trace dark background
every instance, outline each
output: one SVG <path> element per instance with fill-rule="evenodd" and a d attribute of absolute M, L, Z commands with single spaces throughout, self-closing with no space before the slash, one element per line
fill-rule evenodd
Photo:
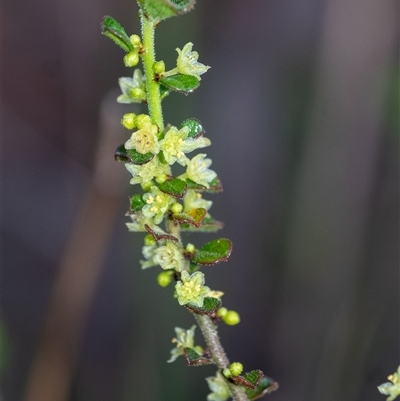
<path fill-rule="evenodd" d="M 226 224 L 220 235 L 232 239 L 235 247 L 230 262 L 205 269 L 208 286 L 225 291 L 224 305 L 241 313 L 242 323 L 234 327 L 220 326 L 222 341 L 231 359 L 241 361 L 248 370 L 260 368 L 280 383 L 279 391 L 268 397 L 276 401 L 384 401 L 376 389 L 399 364 L 399 2 L 392 0 L 267 0 L 263 1 L 199 0 L 195 10 L 186 16 L 168 20 L 157 28 L 156 53 L 172 69 L 176 56 L 175 49 L 192 40 L 202 63 L 212 66 L 202 80 L 200 89 L 188 98 L 174 93 L 164 101 L 165 120 L 176 125 L 189 116 L 200 119 L 214 145 L 206 150 L 224 186 L 223 195 L 213 196 L 212 215 Z M 117 78 L 131 73 L 122 65 L 122 52 L 100 33 L 100 20 L 109 13 L 125 26 L 129 34 L 139 32 L 136 3 L 119 0 L 13 1 L 3 3 L 2 204 L 2 401 L 129 401 L 205 401 L 208 389 L 203 377 L 214 375 L 214 367 L 186 368 L 183 359 L 167 365 L 175 326 L 190 328 L 193 318 L 171 298 L 172 288 L 162 289 L 154 281 L 159 270 L 140 271 L 142 235 L 126 232 L 127 195 L 135 191 L 122 164 L 113 163 L 113 150 L 128 137 L 118 124 L 126 109 L 113 102 L 118 94 Z M 214 237 L 206 235 L 189 238 L 198 245 Z"/>

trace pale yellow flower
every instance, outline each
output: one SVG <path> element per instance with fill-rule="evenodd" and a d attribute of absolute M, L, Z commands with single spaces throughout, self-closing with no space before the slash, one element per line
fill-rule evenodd
<path fill-rule="evenodd" d="M 160 176 L 164 174 L 169 175 L 170 173 L 170 169 L 169 165 L 159 162 L 158 158 L 154 157 L 151 161 L 147 163 L 142 165 L 138 165 L 130 163 L 125 163 L 126 169 L 131 173 L 133 177 L 130 181 L 131 184 L 143 184 L 150 181 L 155 177 Z"/>
<path fill-rule="evenodd" d="M 189 303 L 199 307 L 203 306 L 204 299 L 210 291 L 210 287 L 204 286 L 205 281 L 204 274 L 200 272 L 196 272 L 191 275 L 186 271 L 182 271 L 181 275 L 181 279 L 175 286 L 177 298 L 180 305 L 184 305 Z"/>
<path fill-rule="evenodd" d="M 196 156 L 187 163 L 187 167 L 186 176 L 193 181 L 208 188 L 210 186 L 209 184 L 217 175 L 213 170 L 207 169 L 212 163 L 211 159 L 205 158 L 207 154 L 199 154 Z"/>
<path fill-rule="evenodd" d="M 383 383 L 382 385 L 378 386 L 378 389 L 380 393 L 385 395 L 389 395 L 389 397 L 385 400 L 388 401 L 392 401 L 396 399 L 400 394 L 400 365 L 397 370 L 398 371 L 393 374 L 388 376 L 388 379 L 390 382 Z"/>
<path fill-rule="evenodd" d="M 200 63 L 197 61 L 199 57 L 198 53 L 196 51 L 192 51 L 193 43 L 189 42 L 184 46 L 181 51 L 178 47 L 176 50 L 178 53 L 177 64 L 177 68 L 178 72 L 182 74 L 195 76 L 197 79 L 201 80 L 200 75 L 204 74 L 210 67 Z"/>
<path fill-rule="evenodd" d="M 165 246 L 161 246 L 156 249 L 154 253 L 154 256 L 153 260 L 155 264 L 159 264 L 163 270 L 173 269 L 179 272 L 181 271 L 185 263 L 185 261 L 182 252 L 175 244 L 171 242 L 167 242 Z"/>
<path fill-rule="evenodd" d="M 143 195 L 143 200 L 147 203 L 142 209 L 143 216 L 149 218 L 154 217 L 154 224 L 160 224 L 163 219 L 164 215 L 167 211 L 170 204 L 173 199 L 170 195 L 163 193 L 157 186 L 153 186 L 150 192 L 148 192 Z"/>

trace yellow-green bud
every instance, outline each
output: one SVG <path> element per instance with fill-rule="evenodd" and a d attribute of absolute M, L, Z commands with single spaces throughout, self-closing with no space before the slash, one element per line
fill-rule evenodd
<path fill-rule="evenodd" d="M 232 374 L 229 368 L 224 368 L 222 372 L 222 373 L 226 378 L 230 378 L 232 375 Z"/>
<path fill-rule="evenodd" d="M 151 246 L 156 245 L 157 242 L 151 234 L 147 234 L 144 238 L 144 244 L 147 246 Z"/>
<path fill-rule="evenodd" d="M 129 91 L 129 92 L 132 97 L 136 99 L 143 99 L 145 97 L 145 93 L 143 89 L 139 88 L 134 88 Z"/>
<path fill-rule="evenodd" d="M 171 208 L 170 208 L 173 214 L 178 214 L 182 212 L 183 208 L 183 206 L 179 203 L 176 202 L 171 205 Z"/>
<path fill-rule="evenodd" d="M 195 250 L 195 246 L 193 244 L 189 243 L 186 246 L 186 251 L 190 253 L 193 253 Z"/>
<path fill-rule="evenodd" d="M 138 128 L 138 129 L 142 129 L 144 126 L 145 125 L 151 123 L 151 119 L 149 115 L 143 114 L 139 114 L 138 116 L 137 114 L 135 121 L 136 119 L 136 124 Z"/>
<path fill-rule="evenodd" d="M 164 183 L 167 179 L 167 175 L 164 173 L 160 175 L 155 178 L 156 182 L 159 184 L 160 184 Z"/>
<path fill-rule="evenodd" d="M 122 126 L 128 129 L 132 129 L 135 128 L 135 119 L 136 115 L 133 113 L 126 113 L 128 114 L 124 114 L 121 121 Z"/>
<path fill-rule="evenodd" d="M 139 60 L 139 56 L 137 52 L 133 51 L 132 51 L 125 55 L 123 60 L 126 67 L 134 67 L 138 64 Z"/>
<path fill-rule="evenodd" d="M 165 65 L 164 61 L 159 61 L 154 64 L 154 73 L 157 74 L 161 74 L 165 72 Z"/>
<path fill-rule="evenodd" d="M 238 324 L 239 322 L 240 324 L 240 318 L 239 314 L 235 311 L 231 310 L 229 310 L 222 318 L 224 322 L 228 325 L 233 326 Z"/>
<path fill-rule="evenodd" d="M 140 48 L 141 44 L 141 40 L 139 36 L 139 35 L 134 34 L 130 36 L 130 40 L 134 47 L 136 48 Z"/>
<path fill-rule="evenodd" d="M 232 376 L 236 376 L 240 375 L 243 371 L 243 365 L 239 362 L 234 362 L 230 364 L 229 368 L 232 375 Z"/>
<path fill-rule="evenodd" d="M 201 346 L 198 345 L 194 347 L 194 349 L 199 355 L 203 355 L 204 350 L 203 349 Z"/>
<path fill-rule="evenodd" d="M 220 308 L 219 308 L 217 312 L 217 316 L 223 318 L 226 314 L 228 312 L 227 308 L 223 307 L 222 307 Z"/>
<path fill-rule="evenodd" d="M 161 287 L 165 287 L 167 286 L 171 283 L 172 279 L 172 277 L 171 272 L 166 271 L 162 271 L 157 277 L 157 281 L 158 283 Z"/>
<path fill-rule="evenodd" d="M 141 186 L 144 192 L 149 192 L 154 185 L 154 182 L 152 181 L 149 181 L 142 183 Z"/>

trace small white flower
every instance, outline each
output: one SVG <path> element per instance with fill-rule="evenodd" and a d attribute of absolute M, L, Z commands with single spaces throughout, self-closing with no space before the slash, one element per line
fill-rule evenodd
<path fill-rule="evenodd" d="M 143 216 L 149 218 L 154 217 L 154 224 L 160 224 L 163 219 L 165 213 L 167 212 L 169 204 L 173 201 L 171 196 L 162 192 L 157 186 L 153 186 L 150 192 L 148 192 L 143 195 L 143 200 L 147 203 L 142 209 Z"/>
<path fill-rule="evenodd" d="M 134 177 L 130 180 L 130 184 L 142 184 L 151 181 L 155 177 L 160 176 L 164 174 L 169 175 L 170 173 L 170 169 L 169 165 L 159 162 L 158 158 L 154 157 L 151 161 L 147 163 L 142 165 L 138 165 L 130 163 L 125 163 L 126 168 L 132 175 Z"/>
<path fill-rule="evenodd" d="M 178 48 L 175 50 L 178 52 L 177 65 L 177 69 L 179 73 L 187 75 L 192 75 L 201 80 L 200 75 L 204 74 L 210 67 L 200 63 L 197 61 L 199 57 L 198 53 L 196 51 L 192 51 L 193 43 L 189 42 L 184 46 L 182 50 Z"/>
<path fill-rule="evenodd" d="M 156 249 L 154 253 L 154 257 L 153 260 L 155 264 L 159 264 L 163 270 L 173 269 L 179 272 L 181 271 L 184 265 L 185 261 L 181 250 L 176 247 L 176 245 L 171 242 L 167 242 L 165 246 L 161 246 Z"/>
<path fill-rule="evenodd" d="M 187 167 L 186 176 L 193 181 L 208 188 L 209 188 L 209 184 L 217 175 L 213 170 L 207 169 L 212 163 L 211 159 L 205 158 L 207 154 L 198 154 L 191 160 L 187 163 Z"/>
<path fill-rule="evenodd" d="M 125 142 L 125 149 L 134 149 L 141 154 L 145 154 L 150 152 L 154 154 L 158 153 L 160 148 L 157 136 L 158 129 L 156 124 L 147 123 L 140 129 L 132 133 L 130 139 Z"/>
<path fill-rule="evenodd" d="M 122 77 L 118 80 L 120 88 L 122 93 L 117 99 L 117 103 L 140 103 L 146 99 L 145 88 L 145 82 L 141 70 L 137 69 L 133 73 L 133 78 L 127 77 Z"/>
<path fill-rule="evenodd" d="M 378 389 L 380 393 L 385 395 L 389 395 L 389 397 L 385 400 L 388 401 L 392 401 L 396 399 L 400 394 L 400 365 L 397 370 L 398 371 L 393 374 L 388 376 L 388 380 L 390 380 L 390 382 L 383 383 L 382 385 L 378 386 Z"/>
<path fill-rule="evenodd" d="M 137 213 L 130 215 L 132 222 L 125 223 L 129 231 L 134 232 L 145 232 L 147 231 L 144 225 L 149 225 L 147 226 L 154 227 L 154 223 L 152 218 L 146 218 L 141 214 Z"/>
<path fill-rule="evenodd" d="M 194 342 L 194 334 L 196 326 L 194 324 L 189 330 L 185 330 L 179 327 L 175 327 L 176 337 L 171 342 L 176 343 L 176 347 L 171 350 L 171 358 L 166 362 L 170 363 L 173 362 L 180 356 L 184 355 L 184 348 L 188 348 L 195 349 Z"/>
<path fill-rule="evenodd" d="M 184 207 L 184 211 L 187 212 L 194 209 L 203 208 L 207 210 L 209 210 L 212 205 L 212 201 L 210 201 L 203 199 L 201 194 L 189 189 L 186 193 L 183 199 Z"/>
<path fill-rule="evenodd" d="M 201 137 L 197 139 L 187 138 L 189 131 L 189 127 L 184 127 L 179 130 L 175 127 L 171 127 L 160 142 L 160 148 L 163 152 L 166 162 L 171 165 L 177 162 L 183 166 L 187 165 L 187 158 L 184 154 L 191 152 L 196 149 L 205 147 L 211 145 L 211 141 L 207 138 Z"/>

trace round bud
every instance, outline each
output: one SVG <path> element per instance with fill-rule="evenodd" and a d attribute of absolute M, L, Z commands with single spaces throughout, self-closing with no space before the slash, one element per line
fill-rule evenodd
<path fill-rule="evenodd" d="M 139 114 L 138 116 L 137 114 L 135 121 L 136 119 L 136 124 L 138 128 L 138 129 L 142 129 L 145 125 L 151 123 L 151 119 L 149 115 L 143 114 Z"/>
<path fill-rule="evenodd" d="M 195 250 L 195 246 L 193 244 L 189 243 L 186 246 L 186 251 L 190 253 L 193 253 Z"/>
<path fill-rule="evenodd" d="M 130 36 L 130 40 L 134 47 L 136 48 L 140 48 L 141 44 L 141 40 L 139 36 L 135 34 Z"/>
<path fill-rule="evenodd" d="M 151 234 L 147 234 L 144 238 L 144 244 L 147 246 L 152 246 L 156 245 L 157 242 Z"/>
<path fill-rule="evenodd" d="M 134 88 L 129 91 L 129 92 L 132 97 L 136 99 L 144 99 L 145 97 L 145 92 L 140 88 Z"/>
<path fill-rule="evenodd" d="M 229 368 L 225 368 L 222 370 L 222 374 L 227 378 L 229 378 L 233 375 L 232 374 Z"/>
<path fill-rule="evenodd" d="M 157 124 L 152 124 L 151 127 L 151 132 L 155 135 L 157 135 L 159 131 Z"/>
<path fill-rule="evenodd" d="M 183 206 L 179 203 L 176 202 L 172 204 L 170 210 L 171 210 L 173 214 L 178 214 L 182 212 L 183 208 Z"/>
<path fill-rule="evenodd" d="M 223 318 L 226 314 L 228 312 L 227 308 L 223 307 L 222 307 L 220 308 L 219 308 L 217 312 L 217 316 Z"/>
<path fill-rule="evenodd" d="M 172 276 L 170 272 L 164 271 L 157 276 L 157 280 L 158 284 L 162 287 L 166 287 L 167 286 L 171 283 L 172 279 Z"/>
<path fill-rule="evenodd" d="M 126 67 L 134 67 L 138 64 L 139 60 L 139 56 L 137 52 L 133 51 L 131 52 L 130 52 L 126 55 L 125 55 L 123 60 Z"/>
<path fill-rule="evenodd" d="M 160 184 L 164 183 L 167 179 L 167 175 L 164 173 L 159 175 L 155 178 L 155 179 L 158 184 Z"/>
<path fill-rule="evenodd" d="M 235 362 L 231 363 L 229 368 L 232 375 L 232 376 L 236 376 L 240 375 L 243 371 L 243 365 L 239 362 Z"/>
<path fill-rule="evenodd" d="M 122 118 L 121 123 L 124 128 L 131 129 L 135 128 L 135 119 L 136 115 L 133 113 L 126 113 L 128 114 L 124 114 Z"/>
<path fill-rule="evenodd" d="M 144 192 L 149 192 L 154 185 L 153 181 L 148 181 L 143 183 L 142 182 L 141 186 Z"/>
<path fill-rule="evenodd" d="M 222 318 L 224 322 L 228 325 L 233 326 L 238 324 L 239 322 L 240 324 L 240 318 L 239 314 L 235 311 L 231 310 L 229 310 Z"/>
<path fill-rule="evenodd" d="M 154 73 L 159 75 L 165 72 L 165 65 L 164 61 L 159 61 L 154 64 Z"/>
<path fill-rule="evenodd" d="M 198 345 L 194 347 L 194 349 L 199 355 L 203 355 L 204 350 L 203 349 L 201 346 Z"/>

